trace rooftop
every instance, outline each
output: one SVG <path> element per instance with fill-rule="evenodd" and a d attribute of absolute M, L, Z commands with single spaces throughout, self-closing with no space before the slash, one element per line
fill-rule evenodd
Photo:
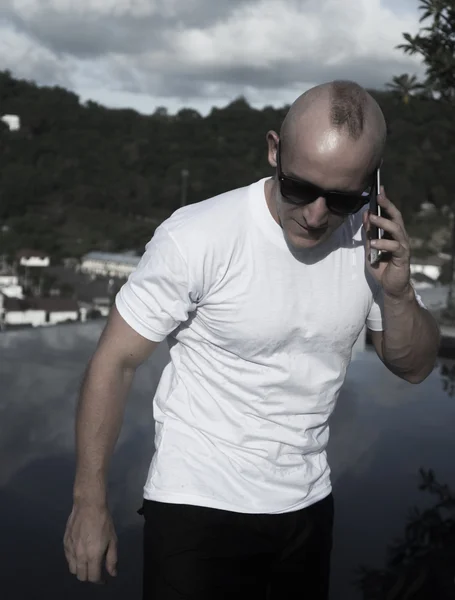
<path fill-rule="evenodd" d="M 87 254 L 82 257 L 82 261 L 93 260 L 101 261 L 106 262 L 112 262 L 134 266 L 137 266 L 141 258 L 137 256 L 132 256 L 129 254 L 114 253 L 100 252 L 94 251 Z"/>
<path fill-rule="evenodd" d="M 88 275 L 75 270 L 71 268 L 67 268 L 62 266 L 55 266 L 49 268 L 48 272 L 50 276 L 55 277 L 56 280 L 55 285 L 65 283 L 71 285 L 77 298 L 82 301 L 90 303 L 95 298 L 110 298 L 118 291 L 124 282 L 124 277 L 123 279 L 112 277 L 98 277 L 94 280 Z"/>
<path fill-rule="evenodd" d="M 75 312 L 79 310 L 79 306 L 77 300 L 70 298 L 48 297 L 50 298 L 28 298 L 22 299 L 14 298 L 10 298 L 4 295 L 4 307 L 7 312 L 20 312 L 30 310 L 52 312 Z"/>
<path fill-rule="evenodd" d="M 39 258 L 43 259 L 45 258 L 49 258 L 49 254 L 41 251 L 29 249 L 23 249 L 19 251 L 18 250 L 17 255 L 16 255 L 18 259 L 24 258 L 28 259 L 29 258 Z"/>

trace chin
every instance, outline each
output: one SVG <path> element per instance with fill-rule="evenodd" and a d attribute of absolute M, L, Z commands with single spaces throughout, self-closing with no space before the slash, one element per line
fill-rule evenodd
<path fill-rule="evenodd" d="M 287 232 L 286 237 L 285 235 L 288 245 L 289 245 L 296 250 L 302 250 L 314 248 L 322 243 L 330 237 L 330 232 L 326 231 L 318 237 L 300 235 L 292 232 Z"/>

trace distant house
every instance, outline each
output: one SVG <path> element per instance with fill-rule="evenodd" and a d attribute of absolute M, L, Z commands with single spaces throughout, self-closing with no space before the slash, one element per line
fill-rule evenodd
<path fill-rule="evenodd" d="M 131 254 L 121 254 L 98 252 L 90 252 L 82 258 L 81 265 L 81 272 L 93 276 L 102 276 L 123 278 L 127 278 L 136 268 L 140 261 L 140 257 L 129 255 Z"/>
<path fill-rule="evenodd" d="M 418 293 L 427 308 L 431 311 L 439 311 L 443 309 L 447 306 L 449 286 L 445 285 L 436 286 L 424 288 L 417 288 Z"/>
<path fill-rule="evenodd" d="M 41 267 L 41 268 L 50 266 L 50 258 L 48 254 L 38 251 L 25 249 L 18 252 L 16 256 L 18 262 L 21 266 L 33 268 L 37 267 Z"/>
<path fill-rule="evenodd" d="M 94 297 L 92 303 L 93 310 L 97 311 L 102 317 L 107 317 L 110 312 L 112 304 L 110 297 Z"/>
<path fill-rule="evenodd" d="M 438 281 L 441 274 L 442 268 L 450 258 L 446 255 L 441 253 L 440 254 L 433 256 L 423 258 L 417 257 L 413 257 L 411 261 L 411 275 L 422 274 L 434 282 Z"/>
<path fill-rule="evenodd" d="M 11 132 L 12 131 L 19 131 L 21 127 L 21 121 L 19 116 L 17 115 L 7 114 L 0 117 L 1 121 L 7 125 Z"/>
<path fill-rule="evenodd" d="M 18 285 L 18 278 L 16 275 L 12 274 L 0 274 L 0 287 L 5 286 Z"/>
<path fill-rule="evenodd" d="M 421 272 L 415 272 L 411 278 L 414 288 L 418 290 L 433 288 L 436 286 L 437 282 L 433 279 Z"/>
<path fill-rule="evenodd" d="M 78 303 L 75 299 L 59 298 L 29 298 L 25 299 L 11 298 L 0 292 L 0 322 L 3 327 L 13 326 L 29 326 L 34 327 L 55 325 L 61 323 L 80 321 L 80 312 Z"/>
<path fill-rule="evenodd" d="M 425 202 L 420 205 L 420 209 L 417 215 L 420 218 L 426 218 L 430 215 L 434 214 L 437 210 L 435 205 L 429 202 Z"/>
<path fill-rule="evenodd" d="M 0 292 L 9 297 L 22 298 L 23 296 L 23 290 L 21 285 L 19 285 L 19 279 L 16 275 L 4 274 L 0 274 Z"/>
<path fill-rule="evenodd" d="M 48 274 L 56 280 L 48 292 L 52 295 L 60 295 L 59 291 L 64 284 L 72 289 L 72 296 L 77 298 L 80 305 L 82 321 L 85 315 L 89 318 L 94 315 L 105 317 L 108 316 L 115 297 L 118 291 L 125 282 L 125 277 L 120 278 L 90 275 L 70 268 L 66 268 L 62 265 L 49 267 Z"/>

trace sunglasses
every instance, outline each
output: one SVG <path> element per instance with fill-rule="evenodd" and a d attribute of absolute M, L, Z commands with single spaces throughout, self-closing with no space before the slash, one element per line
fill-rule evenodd
<path fill-rule="evenodd" d="M 325 199 L 328 210 L 336 215 L 345 216 L 354 214 L 360 210 L 363 206 L 369 203 L 374 193 L 377 194 L 375 185 L 376 177 L 376 171 L 372 183 L 367 190 L 361 193 L 329 191 L 305 181 L 284 175 L 282 171 L 281 160 L 281 145 L 279 142 L 277 153 L 277 172 L 281 194 L 287 202 L 299 206 L 304 206 L 315 201 L 321 196 Z"/>

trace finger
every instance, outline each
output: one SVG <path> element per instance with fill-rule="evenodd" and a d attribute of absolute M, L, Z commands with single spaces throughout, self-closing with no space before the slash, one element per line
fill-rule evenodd
<path fill-rule="evenodd" d="M 370 220 L 373 225 L 378 228 L 391 235 L 393 239 L 401 242 L 405 242 L 407 240 L 407 236 L 404 230 L 400 225 L 400 224 L 389 219 L 375 215 L 370 215 Z"/>
<path fill-rule="evenodd" d="M 365 239 L 365 253 L 366 257 L 370 257 L 371 247 L 370 243 L 371 237 L 370 230 L 371 232 L 371 224 L 368 211 L 365 211 L 362 216 L 363 224 L 364 229 L 366 234 Z M 370 258 L 368 258 L 368 261 L 370 261 Z"/>
<path fill-rule="evenodd" d="M 68 557 L 67 559 L 70 573 L 73 575 L 77 575 L 77 566 L 76 559 L 73 557 Z"/>
<path fill-rule="evenodd" d="M 117 573 L 117 544 L 116 540 L 112 540 L 108 548 L 106 556 L 106 570 L 112 577 L 116 577 Z"/>
<path fill-rule="evenodd" d="M 68 565 L 71 574 L 76 575 L 76 559 L 71 542 L 70 543 L 70 538 L 67 532 L 65 530 L 65 534 L 63 540 L 63 544 L 64 552 Z"/>
<path fill-rule="evenodd" d="M 82 582 L 86 582 L 87 581 L 88 573 L 87 565 L 86 561 L 80 561 L 82 562 L 77 562 L 76 569 L 76 571 L 77 579 Z"/>
<path fill-rule="evenodd" d="M 101 582 L 101 558 L 92 558 L 88 561 L 87 570 L 88 581 L 92 583 L 97 583 Z"/>
<path fill-rule="evenodd" d="M 389 214 L 390 220 L 395 221 L 401 225 L 404 225 L 403 219 L 400 211 L 391 201 L 386 195 L 385 190 L 383 186 L 381 186 L 381 192 L 378 196 L 378 204 Z"/>
<path fill-rule="evenodd" d="M 366 241 L 367 243 L 371 236 L 370 234 L 371 228 L 371 224 L 368 211 L 365 211 L 362 216 L 363 225 L 365 233 Z"/>
<path fill-rule="evenodd" d="M 72 551 L 69 546 L 65 546 L 64 549 L 66 559 L 68 564 L 69 570 L 70 571 L 72 575 L 76 575 L 77 569 L 76 563 L 76 559 L 73 552 Z"/>
<path fill-rule="evenodd" d="M 390 254 L 395 257 L 400 258 L 405 258 L 408 253 L 406 248 L 396 240 L 381 239 L 381 240 L 371 240 L 371 246 L 376 249 Z"/>

